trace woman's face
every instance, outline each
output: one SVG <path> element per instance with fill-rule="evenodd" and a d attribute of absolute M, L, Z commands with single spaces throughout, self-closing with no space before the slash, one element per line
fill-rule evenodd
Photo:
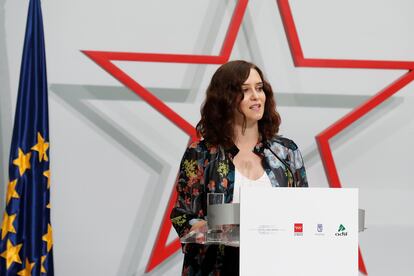
<path fill-rule="evenodd" d="M 250 69 L 250 73 L 248 78 L 242 85 L 242 89 L 244 96 L 239 105 L 240 110 L 246 117 L 247 125 L 254 123 L 260 120 L 263 116 L 266 98 L 265 92 L 263 90 L 263 83 L 261 78 L 258 72 L 254 69 Z M 236 123 L 243 123 L 243 116 L 236 111 Z"/>

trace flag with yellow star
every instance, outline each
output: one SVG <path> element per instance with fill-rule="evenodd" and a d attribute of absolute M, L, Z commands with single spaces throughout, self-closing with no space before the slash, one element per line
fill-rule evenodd
<path fill-rule="evenodd" d="M 0 276 L 30 275 L 37 276 L 53 275 L 53 249 L 52 228 L 50 218 L 50 169 L 48 115 L 48 101 L 45 52 L 42 16 L 40 0 L 30 0 L 23 51 L 19 85 L 9 163 L 9 182 L 7 187 L 6 204 L 0 231 Z"/>

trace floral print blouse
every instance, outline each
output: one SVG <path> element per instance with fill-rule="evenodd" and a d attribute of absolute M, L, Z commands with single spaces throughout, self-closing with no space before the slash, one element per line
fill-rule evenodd
<path fill-rule="evenodd" d="M 232 160 L 239 150 L 235 145 L 226 149 L 220 146 L 213 146 L 202 140 L 190 145 L 185 152 L 181 162 L 180 169 L 176 184 L 178 194 L 176 203 L 170 215 L 172 224 L 180 237 L 188 233 L 193 223 L 201 219 L 206 219 L 207 213 L 206 197 L 207 193 L 224 193 L 225 203 L 231 203 L 233 199 L 235 168 Z M 277 136 L 267 141 L 261 141 L 254 147 L 253 152 L 261 157 L 263 167 L 273 187 L 307 187 L 308 183 L 302 157 L 297 145 L 291 140 L 281 136 Z M 182 275 L 194 276 L 203 275 L 232 275 L 226 272 L 226 264 L 235 262 L 238 267 L 238 249 L 214 245 L 183 244 L 184 262 Z"/>

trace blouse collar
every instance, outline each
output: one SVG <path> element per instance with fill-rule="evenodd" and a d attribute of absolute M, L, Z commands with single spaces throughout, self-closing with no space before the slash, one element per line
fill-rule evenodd
<path fill-rule="evenodd" d="M 226 148 L 224 148 L 224 150 L 227 156 L 232 159 L 238 154 L 239 150 L 237 146 L 233 143 L 230 147 Z M 259 155 L 263 155 L 263 154 L 265 147 L 265 141 L 262 139 L 257 142 L 252 151 L 256 154 Z"/>

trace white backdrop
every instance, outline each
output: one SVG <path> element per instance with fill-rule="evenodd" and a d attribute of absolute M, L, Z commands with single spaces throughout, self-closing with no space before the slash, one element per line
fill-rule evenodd
<path fill-rule="evenodd" d="M 218 55 L 236 2 L 232 0 L 120 1 L 110 0 L 44 1 L 42 5 L 46 42 L 50 107 L 50 127 L 52 182 L 52 221 L 54 232 L 55 275 L 143 275 L 151 253 L 173 185 L 179 163 L 188 140 L 187 135 L 84 55 L 80 50 L 91 50 Z M 414 221 L 412 217 L 414 191 L 410 174 L 413 163 L 414 113 L 412 107 L 414 103 L 413 84 L 409 85 L 330 141 L 342 185 L 360 188 L 360 207 L 366 209 L 368 231 L 360 235 L 360 246 L 369 275 L 413 275 Z M 328 186 L 314 138 L 317 134 L 402 75 L 406 71 L 384 70 L 294 68 L 278 8 L 274 0 L 250 0 L 230 58 L 251 60 L 261 67 L 274 88 L 282 119 L 281 133 L 297 142 L 304 155 L 310 187 Z M 325 58 L 414 60 L 414 38 L 412 34 L 414 2 L 407 0 L 388 1 L 384 0 L 290 0 L 291 5 L 305 57 Z M 217 65 L 198 65 L 133 62 L 124 61 L 115 63 L 190 123 L 196 125 L 205 89 Z M 0 119 L 1 209 L 4 205 L 10 142 L 28 4 L 28 0 L 0 1 Z M 180 275 L 182 254 L 177 253 L 152 271 L 149 275 Z M 177 236 L 171 231 L 170 241 Z"/>

